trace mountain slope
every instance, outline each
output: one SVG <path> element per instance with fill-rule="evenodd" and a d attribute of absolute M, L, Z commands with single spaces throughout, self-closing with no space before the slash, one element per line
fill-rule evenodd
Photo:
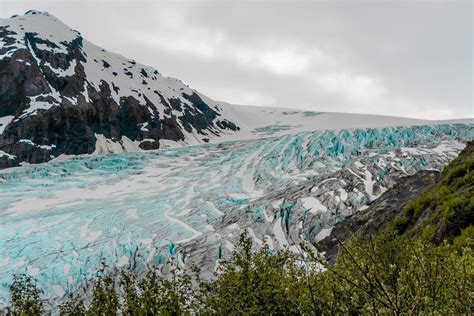
<path fill-rule="evenodd" d="M 455 122 L 439 122 L 386 116 L 326 113 L 285 109 L 239 106 L 213 101 L 176 79 L 163 76 L 155 69 L 103 49 L 84 39 L 79 32 L 72 29 L 50 14 L 31 10 L 24 15 L 0 20 L 0 168 L 15 166 L 23 162 L 38 163 L 47 161 L 62 155 L 97 154 L 112 152 L 137 151 L 211 142 L 250 139 L 326 129 L 373 128 L 392 126 L 431 125 Z M 457 123 L 473 123 L 469 120 Z"/>
<path fill-rule="evenodd" d="M 160 147 L 159 140 L 183 141 L 190 133 L 205 141 L 209 134 L 218 135 L 223 131 L 238 131 L 238 126 L 222 117 L 217 105 L 205 102 L 197 93 L 177 79 L 164 77 L 156 70 L 102 49 L 82 38 L 79 32 L 72 30 L 57 19 L 47 13 L 29 11 L 24 15 L 2 20 L 0 24 L 0 115 L 0 150 L 16 156 L 18 161 L 43 162 L 61 154 L 73 154 L 92 153 L 96 148 L 97 139 L 121 140 L 124 149 L 155 149 Z"/>

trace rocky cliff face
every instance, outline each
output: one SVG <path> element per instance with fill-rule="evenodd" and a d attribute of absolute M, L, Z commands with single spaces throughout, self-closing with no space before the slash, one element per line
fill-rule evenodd
<path fill-rule="evenodd" d="M 367 209 L 353 214 L 334 226 L 330 234 L 316 244 L 317 249 L 324 254 L 326 258 L 330 263 L 334 263 L 337 254 L 339 250 L 339 245 L 355 234 L 360 233 L 367 236 L 376 236 L 389 223 L 399 216 L 403 215 L 403 209 L 405 205 L 426 190 L 434 186 L 439 180 L 440 172 L 435 170 L 423 170 L 407 177 L 400 178 L 396 184 L 377 199 L 369 205 Z"/>
<path fill-rule="evenodd" d="M 0 168 L 13 166 L 23 161 L 33 163 L 44 162 L 63 154 L 82 154 L 95 152 L 98 140 L 106 140 L 125 149 L 158 149 L 162 140 L 182 141 L 191 135 L 204 143 L 210 135 L 216 136 L 225 131 L 236 131 L 240 128 L 222 116 L 218 105 L 205 102 L 199 94 L 178 80 L 162 76 L 157 70 L 137 63 L 124 57 L 106 51 L 85 40 L 79 32 L 73 30 L 48 13 L 29 11 L 24 15 L 0 20 L 0 154 Z"/>
<path fill-rule="evenodd" d="M 473 199 L 474 185 L 472 181 L 474 160 L 474 142 L 470 141 L 455 160 L 445 167 L 441 173 L 432 169 L 422 170 L 412 175 L 400 178 L 393 187 L 389 189 L 378 198 L 368 205 L 367 209 L 354 213 L 335 225 L 328 236 L 316 243 L 318 250 L 324 253 L 329 262 L 333 263 L 339 250 L 339 246 L 354 234 L 374 237 L 387 228 L 394 228 L 398 234 L 408 234 L 412 236 L 422 236 L 422 238 L 438 244 L 445 240 L 451 241 L 457 236 L 461 235 L 462 231 L 474 222 Z"/>

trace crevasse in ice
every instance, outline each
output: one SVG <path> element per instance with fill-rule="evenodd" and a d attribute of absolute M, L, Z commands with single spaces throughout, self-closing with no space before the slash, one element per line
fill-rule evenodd
<path fill-rule="evenodd" d="M 0 305 L 6 304 L 9 296 L 7 286 L 16 272 L 26 272 L 37 278 L 47 297 L 56 298 L 85 285 L 95 274 L 101 262 L 127 269 L 142 269 L 163 264 L 168 256 L 176 256 L 184 263 L 190 260 L 206 265 L 230 253 L 241 230 L 247 227 L 258 244 L 266 240 L 274 250 L 293 246 L 301 239 L 313 242 L 323 239 L 334 224 L 379 196 L 400 177 L 425 169 L 440 169 L 457 155 L 465 142 L 474 138 L 474 125 L 444 125 L 306 132 L 292 135 L 244 141 L 238 141 L 150 152 L 78 157 L 66 162 L 52 162 L 4 170 L 0 174 L 0 272 L 2 279 L 0 290 Z M 194 254 L 197 245 L 206 249 L 204 254 Z M 212 272 L 213 267 L 202 267 Z"/>

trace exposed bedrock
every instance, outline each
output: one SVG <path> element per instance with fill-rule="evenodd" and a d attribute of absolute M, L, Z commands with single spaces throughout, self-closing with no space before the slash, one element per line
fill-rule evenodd
<path fill-rule="evenodd" d="M 6 160 L 0 158 L 0 169 L 24 162 L 35 163 L 45 162 L 62 154 L 91 154 L 96 148 L 96 143 L 101 136 L 113 142 L 133 144 L 134 149 L 154 150 L 160 147 L 160 140 L 183 141 L 188 133 L 202 142 L 208 141 L 209 135 L 218 136 L 223 131 L 236 131 L 240 128 L 222 116 L 217 106 L 207 103 L 193 90 L 178 80 L 161 76 L 158 71 L 102 49 L 84 40 L 79 32 L 70 29 L 48 13 L 32 11 L 25 15 L 4 19 L 0 25 L 0 102 L 0 151 L 13 156 Z"/>
<path fill-rule="evenodd" d="M 368 208 L 362 211 L 354 213 L 343 221 L 335 225 L 330 234 L 322 240 L 316 243 L 316 248 L 325 255 L 326 259 L 331 263 L 333 263 L 339 250 L 340 243 L 345 241 L 354 234 L 361 233 L 367 236 L 375 236 L 389 223 L 397 217 L 403 214 L 403 207 L 410 201 L 426 190 L 434 186 L 439 180 L 440 172 L 433 170 L 422 170 L 413 175 L 400 178 L 391 189 L 385 192 L 377 199 L 368 205 Z"/>

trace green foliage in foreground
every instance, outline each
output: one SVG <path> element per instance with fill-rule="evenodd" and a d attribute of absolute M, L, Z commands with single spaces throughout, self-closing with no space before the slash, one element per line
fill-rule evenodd
<path fill-rule="evenodd" d="M 252 241 L 246 234 L 242 235 L 238 246 L 231 258 L 220 263 L 213 282 L 203 282 L 175 267 L 167 278 L 161 277 L 157 271 L 151 271 L 144 278 L 136 279 L 132 274 L 124 272 L 113 278 L 109 276 L 98 277 L 90 300 L 84 301 L 79 296 L 71 298 L 60 307 L 61 313 L 67 315 L 112 315 L 116 314 L 141 315 L 178 315 L 195 314 L 210 315 L 241 314 L 250 315 L 369 314 L 468 314 L 473 312 L 474 263 L 472 249 L 467 247 L 461 252 L 454 246 L 445 242 L 438 246 L 420 239 L 414 240 L 404 236 L 395 236 L 387 232 L 375 239 L 365 239 L 358 237 L 341 246 L 342 250 L 334 266 L 326 266 L 326 272 L 317 272 L 322 261 L 307 248 L 309 255 L 303 260 L 288 252 L 272 253 L 266 245 L 257 252 L 252 251 Z M 40 294 L 31 278 L 18 276 L 12 289 L 13 314 L 40 314 Z"/>
<path fill-rule="evenodd" d="M 389 232 L 385 232 L 375 240 L 370 239 L 366 240 L 355 238 L 341 253 L 333 270 L 329 273 L 338 286 L 343 296 L 352 299 L 343 308 L 347 309 L 343 312 L 370 313 L 380 312 L 391 314 L 419 314 L 436 313 L 446 315 L 461 314 L 468 313 L 473 307 L 474 261 L 471 248 L 464 248 L 461 254 L 454 247 L 446 242 L 438 246 L 422 240 L 414 240 L 404 236 L 394 236 Z"/>
<path fill-rule="evenodd" d="M 33 315 L 40 314 L 42 306 L 40 299 L 40 295 L 44 292 L 37 288 L 35 280 L 31 276 L 22 274 L 20 275 L 15 275 L 13 282 L 10 286 L 11 295 L 12 311 L 13 315 Z"/>

